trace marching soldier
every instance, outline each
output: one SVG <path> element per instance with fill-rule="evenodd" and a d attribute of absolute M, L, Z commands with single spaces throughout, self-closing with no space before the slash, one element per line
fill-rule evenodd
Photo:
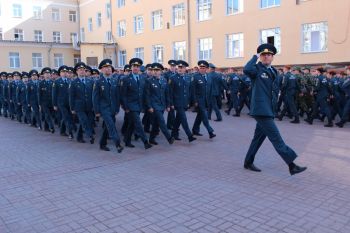
<path fill-rule="evenodd" d="M 28 106 L 31 110 L 32 114 L 31 119 L 31 125 L 41 130 L 42 129 L 40 113 L 38 101 L 38 96 L 39 80 L 38 82 L 39 75 L 38 71 L 32 69 L 29 73 L 30 78 L 31 76 L 31 80 L 28 84 L 26 96 Z"/>
<path fill-rule="evenodd" d="M 71 81 L 69 88 L 69 103 L 70 109 L 72 114 L 77 116 L 79 121 L 79 125 L 77 135 L 77 141 L 81 143 L 85 143 L 85 140 L 83 138 L 83 131 L 87 137 L 88 136 L 90 143 L 93 144 L 94 143 L 93 128 L 93 123 L 94 119 L 92 98 L 93 86 L 94 85 L 92 80 L 88 79 L 85 75 L 86 66 L 84 62 L 80 62 L 75 65 L 74 69 L 76 74 L 77 74 L 77 78 Z"/>
<path fill-rule="evenodd" d="M 258 47 L 257 51 L 258 55 L 254 55 L 244 68 L 244 73 L 252 79 L 252 95 L 250 115 L 257 121 L 253 140 L 252 141 L 246 156 L 244 164 L 244 168 L 256 172 L 262 171 L 254 165 L 255 156 L 258 150 L 264 141 L 266 137 L 271 141 L 275 149 L 289 167 L 290 174 L 293 175 L 305 171 L 307 167 L 301 167 L 292 162 L 297 158 L 297 154 L 289 147 L 285 144 L 273 119 L 276 113 L 278 89 L 279 91 L 277 80 L 277 70 L 273 67 L 271 65 L 274 56 L 277 52 L 276 48 L 271 44 L 263 44 Z M 256 63 L 259 57 L 260 62 Z"/>
<path fill-rule="evenodd" d="M 200 125 L 202 121 L 207 130 L 209 134 L 209 138 L 213 138 L 216 137 L 212 128 L 209 123 L 208 117 L 208 113 L 207 109 L 211 104 L 211 99 L 213 87 L 213 83 L 214 81 L 211 76 L 208 76 L 207 72 L 208 66 L 209 68 L 209 63 L 203 60 L 198 62 L 199 69 L 199 73 L 195 74 L 192 82 L 193 88 L 193 92 L 194 104 L 198 111 L 194 123 L 192 130 L 192 133 L 197 136 L 203 136 L 200 133 Z"/>
<path fill-rule="evenodd" d="M 45 80 L 40 81 L 39 85 L 38 86 L 38 100 L 39 108 L 44 117 L 45 122 L 48 126 L 51 133 L 55 132 L 52 115 L 53 106 L 52 105 L 52 85 L 53 83 L 51 79 L 51 69 L 48 67 L 46 67 L 42 69 L 41 74 L 43 75 L 44 79 Z"/>
<path fill-rule="evenodd" d="M 140 114 L 144 109 L 144 93 L 145 77 L 140 75 L 140 67 L 144 61 L 138 58 L 133 58 L 128 62 L 133 72 L 124 78 L 121 85 L 121 95 L 123 107 L 125 112 L 128 116 L 129 120 L 128 125 L 124 139 L 126 147 L 130 147 L 131 148 L 135 147 L 131 142 L 131 137 L 133 133 L 134 133 L 141 138 L 144 144 L 144 148 L 148 149 L 152 147 L 147 138 L 143 129 L 140 118 Z"/>
<path fill-rule="evenodd" d="M 63 136 L 67 136 L 70 138 L 68 139 L 73 139 L 73 135 L 74 127 L 72 115 L 70 110 L 69 101 L 69 89 L 70 81 L 67 74 L 68 70 L 68 66 L 62 65 L 64 66 L 59 67 L 58 72 L 60 76 L 60 77 L 55 80 L 53 84 L 52 97 L 54 110 L 60 112 L 62 117 L 62 119 L 60 123 L 60 135 Z M 66 127 L 68 130 L 69 134 L 68 136 L 65 132 Z"/>
<path fill-rule="evenodd" d="M 190 108 L 190 104 L 192 95 L 191 86 L 191 79 L 186 73 L 186 67 L 188 67 L 188 63 L 184 61 L 180 60 L 177 63 L 177 73 L 170 77 L 169 81 L 168 81 L 170 89 L 170 102 L 173 106 L 170 107 L 175 110 L 176 114 L 172 130 L 172 136 L 177 140 L 181 140 L 179 137 L 179 128 L 181 124 L 188 138 L 189 142 L 196 140 L 191 131 L 188 124 L 186 114 L 186 110 Z"/>
<path fill-rule="evenodd" d="M 164 73 L 164 78 L 169 82 L 171 76 L 175 75 L 176 73 L 176 69 L 177 61 L 173 60 L 168 60 L 169 70 Z M 174 124 L 175 118 L 175 114 L 174 109 L 170 109 L 167 116 L 167 125 L 168 129 L 172 129 Z"/>
<path fill-rule="evenodd" d="M 103 132 L 100 141 L 100 149 L 106 151 L 111 151 L 107 146 L 107 142 L 108 136 L 112 139 L 117 149 L 118 153 L 121 153 L 124 148 L 122 147 L 115 123 L 115 116 L 119 113 L 120 107 L 120 95 L 117 81 L 112 78 L 112 61 L 109 59 L 103 59 L 99 65 L 99 69 L 101 70 L 100 78 L 94 82 L 93 91 L 92 95 L 94 114 L 95 112 L 96 117 L 102 117 L 104 121 Z"/>
<path fill-rule="evenodd" d="M 165 109 L 168 113 L 170 110 L 170 105 L 171 107 L 169 89 L 167 81 L 164 77 L 160 76 L 163 69 L 164 69 L 162 65 L 158 63 L 153 63 L 152 68 L 154 72 L 154 76 L 146 80 L 145 89 L 145 99 L 147 111 L 152 115 L 150 115 L 152 122 L 152 130 L 150 134 L 150 138 L 149 142 L 154 145 L 159 144 L 155 140 L 158 132 L 158 128 L 160 128 L 162 132 L 170 144 L 173 144 L 175 139 L 171 135 L 168 130 L 163 116 Z"/>
<path fill-rule="evenodd" d="M 219 105 L 218 103 L 222 101 L 221 96 L 221 90 L 226 89 L 227 89 L 227 87 L 223 78 L 222 75 L 215 71 L 216 68 L 214 64 L 210 63 L 209 66 L 209 71 L 207 75 L 207 76 L 211 76 L 210 78 L 212 81 L 212 87 L 210 95 L 210 102 L 208 106 L 208 118 L 210 121 L 213 109 L 216 115 L 216 120 L 214 121 L 222 121 L 222 117 L 221 113 L 219 109 Z M 220 107 L 221 109 L 221 105 L 220 103 Z"/>
<path fill-rule="evenodd" d="M 231 74 L 228 74 L 228 78 L 227 83 L 228 81 L 228 92 L 230 97 L 228 109 L 224 111 L 228 114 L 226 115 L 230 115 L 231 109 L 234 108 L 235 110 L 235 115 L 233 116 L 240 116 L 239 105 L 239 100 L 238 98 L 239 94 L 239 90 L 241 83 L 240 79 L 237 74 L 233 73 L 229 73 Z"/>
<path fill-rule="evenodd" d="M 5 112 L 6 106 L 5 108 L 4 93 L 4 85 L 6 82 L 6 77 L 7 73 L 5 72 L 1 72 L 0 75 L 0 116 L 4 115 L 5 117 Z"/>
<path fill-rule="evenodd" d="M 344 106 L 341 118 L 341 120 L 335 124 L 339 127 L 342 128 L 347 121 L 348 121 L 350 114 L 350 67 L 349 65 L 346 69 L 346 74 L 348 75 L 347 77 L 342 84 L 341 88 L 342 90 L 345 94 L 346 101 Z"/>

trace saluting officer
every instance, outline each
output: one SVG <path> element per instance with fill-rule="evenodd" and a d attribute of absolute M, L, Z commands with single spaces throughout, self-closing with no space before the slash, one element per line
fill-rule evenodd
<path fill-rule="evenodd" d="M 127 147 L 133 148 L 135 146 L 131 142 L 131 137 L 133 133 L 134 133 L 141 138 L 144 144 L 145 149 L 149 149 L 153 146 L 149 143 L 142 126 L 140 118 L 140 114 L 144 109 L 144 93 L 145 77 L 140 75 L 140 67 L 143 63 L 142 59 L 136 58 L 132 58 L 129 62 L 132 72 L 128 76 L 124 77 L 121 86 L 121 95 L 123 107 L 129 119 L 128 125 L 124 139 Z"/>
<path fill-rule="evenodd" d="M 119 113 L 120 107 L 120 95 L 117 81 L 112 78 L 112 61 L 109 59 L 103 59 L 99 65 L 99 68 L 101 72 L 99 79 L 95 81 L 93 88 L 93 92 L 92 96 L 93 102 L 93 107 L 96 117 L 102 116 L 104 121 L 103 132 L 100 141 L 100 149 L 106 151 L 111 151 L 107 146 L 107 142 L 108 136 L 112 139 L 117 149 L 118 153 L 121 153 L 123 149 L 117 130 L 115 123 L 115 116 Z"/>
<path fill-rule="evenodd" d="M 292 162 L 297 158 L 297 154 L 289 147 L 285 144 L 274 121 L 277 105 L 278 86 L 277 71 L 274 67 L 271 66 L 274 56 L 277 52 L 276 48 L 271 44 L 263 44 L 258 47 L 257 51 L 258 55 L 254 55 L 244 68 L 244 73 L 252 79 L 252 91 L 250 115 L 257 121 L 253 140 L 252 141 L 246 156 L 244 164 L 244 168 L 257 172 L 262 171 L 254 165 L 255 156 L 258 150 L 267 136 L 276 150 L 289 167 L 290 174 L 293 175 L 304 171 L 307 167 L 301 167 Z M 259 57 L 260 62 L 256 63 Z"/>
<path fill-rule="evenodd" d="M 145 89 L 145 99 L 147 111 L 150 113 L 152 128 L 150 135 L 150 143 L 155 145 L 159 144 L 155 140 L 158 132 L 158 128 L 160 128 L 162 132 L 170 144 L 173 144 L 175 139 L 171 135 L 168 130 L 163 116 L 165 109 L 168 113 L 170 110 L 170 105 L 171 107 L 169 89 L 167 81 L 164 77 L 161 76 L 162 70 L 164 69 L 162 65 L 158 63 L 152 63 L 152 68 L 155 75 L 146 80 Z"/>

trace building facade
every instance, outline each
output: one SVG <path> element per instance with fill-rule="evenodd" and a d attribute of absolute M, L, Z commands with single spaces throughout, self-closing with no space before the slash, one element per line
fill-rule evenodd
<path fill-rule="evenodd" d="M 46 66 L 57 68 L 63 64 L 72 64 L 80 60 L 80 48 L 78 47 L 79 29 L 79 16 L 78 12 L 79 6 L 76 0 L 59 0 L 55 1 L 41 0 L 0 0 L 0 58 L 2 62 L 0 64 L 0 70 L 10 71 L 19 70 L 29 70 L 34 68 L 39 70 Z"/>
<path fill-rule="evenodd" d="M 147 63 L 156 61 L 165 64 L 170 59 L 182 59 L 188 61 L 193 67 L 199 59 L 206 59 L 219 67 L 242 67 L 255 52 L 257 45 L 268 42 L 275 44 L 278 50 L 274 63 L 278 65 L 289 64 L 328 64 L 341 66 L 350 63 L 350 27 L 349 17 L 350 1 L 346 0 L 170 0 L 62 0 L 55 1 L 36 0 L 0 0 L 1 19 L 0 24 L 1 35 L 0 39 L 1 59 L 0 69 L 10 70 L 17 69 L 26 69 L 40 65 L 40 53 L 42 60 L 42 66 L 56 66 L 62 63 L 72 65 L 79 59 L 95 67 L 104 58 L 111 58 L 116 67 L 123 67 L 131 57 L 139 57 Z M 21 68 L 16 68 L 19 59 Z"/>

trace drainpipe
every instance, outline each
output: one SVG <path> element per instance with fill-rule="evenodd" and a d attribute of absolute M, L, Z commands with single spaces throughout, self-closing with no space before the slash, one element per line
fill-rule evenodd
<path fill-rule="evenodd" d="M 188 59 L 187 59 L 190 66 L 191 68 L 191 53 L 192 55 L 191 50 L 192 49 L 191 42 L 191 28 L 190 11 L 190 0 L 187 0 L 187 35 L 188 47 L 187 52 L 188 50 Z"/>

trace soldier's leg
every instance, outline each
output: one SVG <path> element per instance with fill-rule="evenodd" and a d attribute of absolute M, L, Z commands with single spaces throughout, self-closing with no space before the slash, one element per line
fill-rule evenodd
<path fill-rule="evenodd" d="M 148 140 L 144 131 L 142 127 L 141 121 L 140 118 L 140 112 L 136 112 L 132 111 L 134 112 L 130 112 L 130 116 L 132 120 L 132 123 L 134 127 L 135 134 L 139 136 L 144 143 L 146 143 Z"/>
<path fill-rule="evenodd" d="M 99 143 L 100 147 L 103 147 L 107 145 L 108 133 L 108 132 L 107 128 L 105 124 L 103 124 L 102 128 L 102 132 L 101 137 Z"/>
<path fill-rule="evenodd" d="M 209 134 L 214 132 L 212 131 L 214 131 L 210 125 L 208 119 L 207 112 L 206 108 L 202 107 L 199 107 L 199 113 L 201 120 L 203 123 L 203 124 L 207 130 Z"/>
<path fill-rule="evenodd" d="M 168 129 L 172 129 L 174 124 L 175 118 L 175 111 L 176 110 L 172 109 L 168 112 L 167 119 L 167 127 Z"/>
<path fill-rule="evenodd" d="M 247 165 L 253 164 L 254 160 L 255 160 L 255 156 L 260 147 L 264 141 L 266 137 L 266 136 L 263 132 L 258 123 L 256 125 L 254 136 L 251 142 L 250 146 L 246 155 L 244 164 Z"/>
<path fill-rule="evenodd" d="M 180 115 L 178 110 L 177 108 L 175 118 L 173 122 L 173 125 L 171 134 L 174 138 L 179 139 L 179 128 L 181 124 L 181 122 Z M 175 114 L 175 109 L 174 112 Z"/>
<path fill-rule="evenodd" d="M 196 111 L 197 111 L 196 117 L 192 128 L 192 133 L 195 134 L 199 134 L 200 132 L 200 127 L 201 121 L 202 123 L 201 116 L 199 111 L 199 107 L 196 107 Z"/>
<path fill-rule="evenodd" d="M 217 96 L 214 96 L 214 99 L 212 100 L 212 104 L 211 106 L 213 110 L 214 110 L 218 121 L 222 121 L 222 116 L 220 111 L 219 108 L 217 100 Z"/>
<path fill-rule="evenodd" d="M 76 113 L 78 117 L 80 126 L 79 125 L 80 131 L 84 130 L 83 131 L 86 135 L 87 136 L 90 138 L 92 137 L 92 129 L 86 113 L 81 111 L 76 112 Z M 83 139 L 83 133 L 82 132 L 78 133 L 78 138 L 76 139 L 81 140 Z"/>
<path fill-rule="evenodd" d="M 120 144 L 120 138 L 115 125 L 115 117 L 113 116 L 108 112 L 102 112 L 101 114 L 103 119 L 105 123 L 105 127 L 107 128 L 109 137 L 112 139 L 116 146 Z"/>
<path fill-rule="evenodd" d="M 274 122 L 273 118 L 265 117 L 258 117 L 254 119 L 256 119 L 259 126 L 262 132 L 266 135 L 273 145 L 275 149 L 285 162 L 285 163 L 289 165 L 290 164 L 297 158 L 297 154 L 290 147 L 286 145 L 282 138 L 278 129 Z"/>
<path fill-rule="evenodd" d="M 194 137 L 193 136 L 190 130 L 187 119 L 185 110 L 183 109 L 179 109 L 181 110 L 177 111 L 179 115 L 179 118 L 181 122 L 181 124 L 188 138 Z"/>
<path fill-rule="evenodd" d="M 170 140 L 171 136 L 168 130 L 164 119 L 164 115 L 162 114 L 165 114 L 161 111 L 155 111 L 154 113 L 156 122 L 157 122 L 159 127 L 156 128 L 159 128 L 168 141 Z M 153 133 L 157 133 L 156 131 Z"/>

